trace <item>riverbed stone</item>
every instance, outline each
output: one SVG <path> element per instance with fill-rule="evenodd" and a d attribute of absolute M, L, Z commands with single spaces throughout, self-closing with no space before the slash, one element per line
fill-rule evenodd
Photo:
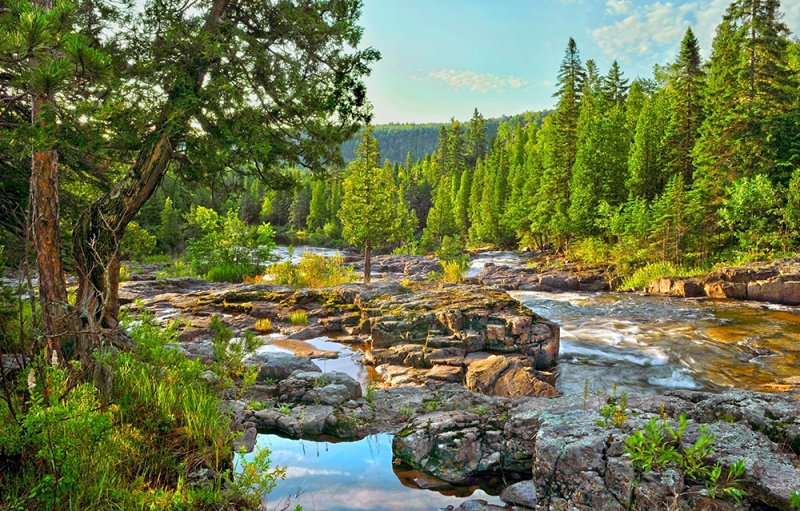
<path fill-rule="evenodd" d="M 511 485 L 502 490 L 499 497 L 505 502 L 515 505 L 522 506 L 533 509 L 536 505 L 536 487 L 534 482 L 532 480 L 528 481 L 522 481 Z"/>
<path fill-rule="evenodd" d="M 550 384 L 537 379 L 531 369 L 522 365 L 518 360 L 511 359 L 501 356 L 493 355 L 487 358 L 470 364 L 466 374 L 466 387 L 473 391 L 495 396 L 514 398 L 525 396 L 536 396 L 549 397 L 559 395 L 558 391 Z"/>
<path fill-rule="evenodd" d="M 276 380 L 283 380 L 297 370 L 304 371 L 319 371 L 319 369 L 313 361 L 306 357 L 302 357 L 287 353 L 264 351 L 257 351 L 245 357 L 245 362 L 249 367 L 259 367 L 259 381 Z"/>

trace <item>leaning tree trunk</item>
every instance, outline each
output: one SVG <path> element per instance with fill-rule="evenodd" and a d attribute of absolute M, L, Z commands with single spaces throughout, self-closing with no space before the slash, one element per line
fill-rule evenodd
<path fill-rule="evenodd" d="M 119 256 L 120 241 L 128 224 L 143 205 L 155 191 L 168 167 L 172 156 L 172 144 L 165 132 L 154 142 L 149 144 L 141 150 L 135 163 L 122 179 L 115 184 L 111 191 L 83 211 L 73 232 L 73 248 L 79 284 L 75 307 L 79 322 L 79 334 L 76 338 L 78 354 L 88 353 L 104 337 L 109 338 L 114 342 L 121 342 L 124 338 L 117 334 L 119 305 L 118 292 L 120 263 Z"/>
<path fill-rule="evenodd" d="M 45 339 L 48 347 L 48 359 L 50 360 L 53 352 L 60 353 L 61 336 L 66 332 L 67 295 L 62 263 L 60 233 L 58 154 L 54 147 L 33 152 L 32 157 L 30 184 L 30 221 L 35 249 L 39 287 L 39 295 Z M 32 113 L 31 120 L 34 125 L 44 126 L 49 120 L 45 117 L 53 115 L 46 110 L 54 108 L 54 98 L 52 93 L 35 93 L 32 99 Z M 53 0 L 34 0 L 34 3 L 46 9 L 53 9 Z"/>
<path fill-rule="evenodd" d="M 119 346 L 128 346 L 129 339 L 118 327 L 119 300 L 118 295 L 120 261 L 119 254 L 120 242 L 128 224 L 157 188 L 168 169 L 173 153 L 174 142 L 183 136 L 193 112 L 185 107 L 178 113 L 175 105 L 185 103 L 186 86 L 181 86 L 170 92 L 152 136 L 140 151 L 135 162 L 121 180 L 107 193 L 82 212 L 73 233 L 73 248 L 79 282 L 76 300 L 76 354 L 84 359 L 105 340 Z M 187 65 L 192 82 L 189 92 L 196 94 L 200 91 L 210 63 L 209 57 L 199 52 Z M 212 34 L 216 31 L 230 0 L 214 0 L 203 27 L 205 34 Z"/>

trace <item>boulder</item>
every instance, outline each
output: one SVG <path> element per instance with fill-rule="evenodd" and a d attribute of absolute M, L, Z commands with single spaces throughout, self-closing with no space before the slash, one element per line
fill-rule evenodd
<path fill-rule="evenodd" d="M 257 350 L 245 358 L 246 365 L 259 367 L 259 381 L 276 380 L 282 380 L 286 378 L 294 371 L 305 371 L 318 372 L 319 368 L 312 360 L 306 357 L 301 357 L 286 353 Z"/>
<path fill-rule="evenodd" d="M 501 500 L 510 504 L 517 505 L 533 509 L 536 504 L 536 487 L 533 481 L 523 481 L 511 485 L 505 488 L 500 494 Z"/>
<path fill-rule="evenodd" d="M 537 379 L 530 368 L 522 365 L 519 361 L 501 356 L 494 355 L 470 364 L 466 374 L 466 386 L 472 391 L 494 396 L 517 398 L 524 396 L 533 396 L 550 397 L 559 395 L 557 390 L 550 384 Z"/>

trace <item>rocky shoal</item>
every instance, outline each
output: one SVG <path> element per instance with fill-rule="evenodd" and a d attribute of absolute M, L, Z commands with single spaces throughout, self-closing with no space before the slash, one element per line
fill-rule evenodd
<path fill-rule="evenodd" d="M 382 377 L 382 385 L 365 387 L 345 373 L 323 371 L 310 357 L 337 356 L 312 350 L 303 355 L 259 349 L 245 361 L 260 370 L 257 383 L 242 392 L 230 388 L 223 397 L 232 414 L 231 427 L 244 433 L 237 443 L 251 449 L 258 433 L 276 433 L 295 438 L 352 440 L 380 432 L 394 433 L 394 459 L 445 484 L 467 485 L 490 478 L 505 481 L 502 498 L 520 509 L 790 509 L 791 494 L 800 489 L 800 404 L 793 396 L 729 390 L 718 394 L 699 392 L 669 392 L 660 396 L 629 396 L 622 419 L 610 423 L 601 416 L 609 396 L 559 396 L 549 372 L 558 355 L 559 327 L 524 309 L 503 291 L 472 285 L 416 285 L 409 288 L 394 282 L 345 285 L 323 290 L 245 284 L 221 286 L 193 279 L 129 282 L 121 289 L 120 298 L 154 311 L 160 319 L 180 316 L 185 327 L 175 348 L 207 362 L 212 360 L 210 318 L 217 314 L 238 335 L 255 328 L 257 320 L 268 319 L 284 339 L 298 342 L 324 334 L 363 347 L 365 364 L 374 366 Z M 722 478 L 734 461 L 743 460 L 747 469 L 739 485 L 747 494 L 742 502 L 709 498 L 709 490 L 676 466 L 641 474 L 625 455 L 625 440 L 652 418 L 675 426 L 681 413 L 688 417 L 684 446 L 693 445 L 704 427 L 714 438 L 714 448 L 705 462 L 720 465 Z M 289 315 L 298 309 L 308 313 L 308 325 L 291 325 Z M 461 509 L 501 509 L 473 500 Z"/>

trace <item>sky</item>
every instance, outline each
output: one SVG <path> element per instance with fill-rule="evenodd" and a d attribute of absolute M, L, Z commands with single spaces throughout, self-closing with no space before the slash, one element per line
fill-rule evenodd
<path fill-rule="evenodd" d="M 731 0 L 364 0 L 360 24 L 364 27 L 363 45 L 378 49 L 382 55 L 366 82 L 376 124 L 395 122 L 445 122 L 451 119 L 469 120 L 475 107 L 487 118 L 552 108 L 554 104 L 555 78 L 569 38 L 575 39 L 583 62 L 593 58 L 602 73 L 606 73 L 614 60 L 618 61 L 627 78 L 651 77 L 653 65 L 674 62 L 686 28 L 691 26 L 700 43 L 703 58 L 708 59 L 715 30 Z M 800 0 L 783 0 L 784 21 L 793 34 L 800 34 Z"/>

